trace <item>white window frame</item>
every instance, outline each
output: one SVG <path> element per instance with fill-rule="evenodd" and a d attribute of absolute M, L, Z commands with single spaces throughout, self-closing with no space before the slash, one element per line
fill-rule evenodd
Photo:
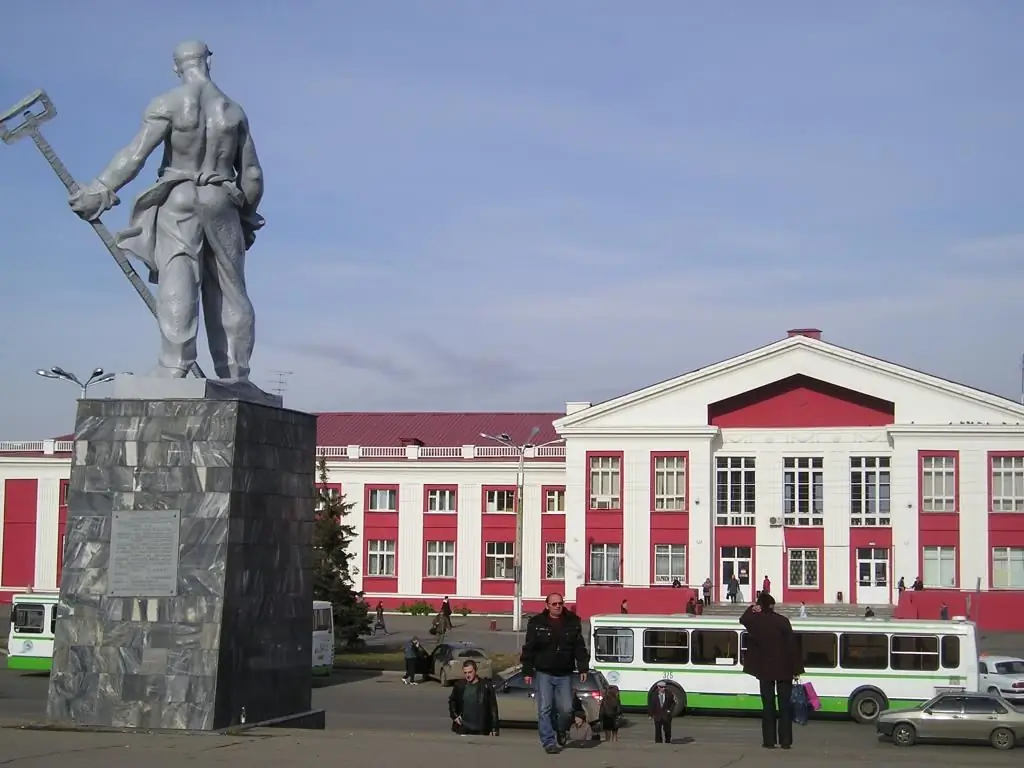
<path fill-rule="evenodd" d="M 544 579 L 549 580 L 556 581 L 565 579 L 565 567 L 566 563 L 565 546 L 565 542 L 545 542 L 545 568 Z"/>
<path fill-rule="evenodd" d="M 340 496 L 340 492 L 337 488 L 322 486 L 317 486 L 317 501 L 315 507 L 316 512 L 321 512 L 326 509 L 329 501 L 337 500 Z"/>
<path fill-rule="evenodd" d="M 455 578 L 455 555 L 456 541 L 442 541 L 438 540 L 426 542 L 426 578 Z"/>
<path fill-rule="evenodd" d="M 820 527 L 824 525 L 824 480 L 823 457 L 817 456 L 784 457 L 783 486 L 783 522 L 785 526 L 806 527 Z"/>
<path fill-rule="evenodd" d="M 511 541 L 491 541 L 485 543 L 485 567 L 484 578 L 488 580 L 513 580 L 515 571 L 515 543 Z"/>
<path fill-rule="evenodd" d="M 544 509 L 545 514 L 565 514 L 565 488 L 550 488 L 545 490 Z"/>
<path fill-rule="evenodd" d="M 1015 513 L 1024 512 L 1024 456 L 1020 455 L 991 457 L 990 469 L 991 477 L 991 512 L 998 513 Z"/>
<path fill-rule="evenodd" d="M 396 577 L 396 540 L 368 540 L 367 545 L 367 577 Z"/>
<path fill-rule="evenodd" d="M 621 498 L 622 460 L 620 456 L 601 455 L 590 457 L 588 469 L 589 473 L 589 510 L 618 510 L 622 509 Z"/>
<path fill-rule="evenodd" d="M 958 466 L 958 457 L 954 455 L 932 455 L 922 457 L 920 465 L 921 489 L 921 511 L 928 513 L 955 513 L 957 509 L 956 490 Z"/>
<path fill-rule="evenodd" d="M 389 512 L 394 513 L 398 511 L 398 494 L 397 490 L 393 488 L 375 487 L 369 489 L 367 512 Z M 390 504 L 390 506 L 381 506 L 382 496 L 384 500 Z"/>
<path fill-rule="evenodd" d="M 850 472 L 851 526 L 874 527 L 891 527 L 891 458 L 887 456 L 855 456 L 850 458 Z M 860 493 L 853 493 L 856 488 Z"/>
<path fill-rule="evenodd" d="M 599 584 L 605 583 L 612 584 L 622 583 L 622 548 L 620 544 L 590 544 L 590 583 Z M 615 573 L 609 574 L 614 567 Z M 595 568 L 596 564 L 600 564 L 600 568 Z"/>
<path fill-rule="evenodd" d="M 1024 547 L 992 547 L 992 587 L 996 589 L 1024 589 Z"/>
<path fill-rule="evenodd" d="M 957 548 L 952 546 L 924 546 L 922 553 L 922 561 L 921 576 L 925 587 L 934 588 L 956 588 Z M 933 571 L 930 574 L 930 566 Z"/>
<path fill-rule="evenodd" d="M 789 548 L 787 552 L 787 580 L 789 589 L 802 589 L 815 590 L 820 588 L 821 573 L 820 568 L 820 551 L 816 548 Z M 794 566 L 798 566 L 797 573 L 794 579 Z"/>
<path fill-rule="evenodd" d="M 752 527 L 756 525 L 756 458 L 748 456 L 720 456 L 716 458 L 715 511 L 715 526 L 733 527 L 732 526 Z"/>
<path fill-rule="evenodd" d="M 653 487 L 653 511 L 660 512 L 686 512 L 687 471 L 687 455 L 663 455 L 654 457 L 652 461 L 653 467 L 652 473 Z"/>
<path fill-rule="evenodd" d="M 679 544 L 655 544 L 654 549 L 654 584 L 670 584 L 677 580 L 682 584 L 686 584 L 686 546 Z"/>
<path fill-rule="evenodd" d="M 516 490 L 507 488 L 493 488 L 485 491 L 485 508 L 487 514 L 515 514 Z"/>
<path fill-rule="evenodd" d="M 457 513 L 457 501 L 458 493 L 456 489 L 452 488 L 429 488 L 427 495 L 427 507 L 426 512 L 432 514 L 453 514 Z"/>

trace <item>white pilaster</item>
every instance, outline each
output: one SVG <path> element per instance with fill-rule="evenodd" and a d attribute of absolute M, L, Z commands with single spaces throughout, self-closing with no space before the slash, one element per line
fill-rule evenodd
<path fill-rule="evenodd" d="M 55 477 L 45 477 L 39 479 L 37 483 L 36 524 L 36 541 L 35 566 L 33 587 L 39 589 L 54 589 L 56 585 L 58 541 L 61 532 L 58 532 L 60 479 Z"/>
<path fill-rule="evenodd" d="M 625 586 L 649 586 L 651 582 L 651 540 L 650 527 L 651 523 L 650 506 L 650 451 L 634 448 L 624 451 L 623 460 L 624 484 L 622 489 L 623 513 L 622 579 Z"/>
<path fill-rule="evenodd" d="M 397 549 L 398 553 L 398 593 L 406 595 L 422 595 L 423 553 L 424 542 L 423 511 L 423 483 L 406 483 L 401 486 L 399 494 L 399 523 Z M 418 450 L 418 446 L 406 446 L 409 448 Z"/>
<path fill-rule="evenodd" d="M 456 553 L 457 594 L 465 596 L 479 595 L 481 591 L 482 523 L 481 517 L 482 501 L 482 487 L 480 483 L 468 483 L 460 486 L 458 492 L 458 527 Z"/>

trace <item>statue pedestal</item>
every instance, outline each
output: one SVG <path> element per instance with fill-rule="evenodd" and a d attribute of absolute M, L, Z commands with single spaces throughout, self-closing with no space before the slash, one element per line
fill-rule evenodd
<path fill-rule="evenodd" d="M 47 706 L 50 723 L 67 726 L 210 731 L 273 720 L 324 721 L 311 712 L 312 556 L 316 417 L 242 399 L 210 399 L 205 388 L 197 399 L 196 382 L 181 379 L 180 399 L 164 379 L 160 399 L 92 399 L 79 401 L 54 655 Z"/>

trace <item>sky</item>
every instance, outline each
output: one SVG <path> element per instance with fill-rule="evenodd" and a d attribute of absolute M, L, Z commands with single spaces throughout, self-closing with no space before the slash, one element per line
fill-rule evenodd
<path fill-rule="evenodd" d="M 201 37 L 213 51 L 213 79 L 247 111 L 265 174 L 264 227 L 247 258 L 247 278 L 258 319 L 252 379 L 271 391 L 284 370 L 286 406 L 307 410 L 561 410 L 566 401 L 599 401 L 772 342 L 793 327 L 818 327 L 828 341 L 1014 398 L 1020 396 L 1024 317 L 1024 91 L 1023 4 L 988 0 L 867 0 L 858 3 L 563 0 L 447 0 L 155 2 L 44 0 L 6 7 L 0 29 L 0 110 L 44 87 L 59 111 L 44 133 L 77 179 L 88 182 L 135 133 L 147 102 L 175 84 L 170 53 L 179 41 Z M 0 439 L 38 439 L 73 428 L 75 388 L 33 375 L 36 368 L 148 372 L 159 344 L 153 320 L 90 228 L 68 209 L 64 189 L 30 141 L 0 146 L 0 364 Z M 131 200 L 156 177 L 157 155 L 103 220 L 114 230 L 124 227 Z"/>

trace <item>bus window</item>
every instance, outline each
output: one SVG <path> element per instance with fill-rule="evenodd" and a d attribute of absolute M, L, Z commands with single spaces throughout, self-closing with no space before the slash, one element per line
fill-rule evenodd
<path fill-rule="evenodd" d="M 939 642 L 936 636 L 921 636 L 899 635 L 894 634 L 891 639 L 890 667 L 895 670 L 914 671 L 935 671 L 939 669 Z"/>
<path fill-rule="evenodd" d="M 739 636 L 737 631 L 727 630 L 694 630 L 691 634 L 691 663 L 698 665 L 718 665 L 722 666 L 735 665 L 738 661 Z"/>
<path fill-rule="evenodd" d="M 331 625 L 332 617 L 330 608 L 316 608 L 313 612 L 313 631 L 331 631 Z"/>
<path fill-rule="evenodd" d="M 684 630 L 645 630 L 643 636 L 643 662 L 651 664 L 687 664 L 689 660 L 689 652 L 688 633 Z"/>
<path fill-rule="evenodd" d="M 26 634 L 42 634 L 45 626 L 45 607 L 40 604 L 17 604 L 14 609 L 12 619 L 14 632 Z"/>
<path fill-rule="evenodd" d="M 889 646 L 888 637 L 882 634 L 843 633 L 840 638 L 840 666 L 847 669 L 884 669 L 888 667 Z"/>
<path fill-rule="evenodd" d="M 943 636 L 941 642 L 941 664 L 944 669 L 956 669 L 960 667 L 961 658 L 960 649 L 960 636 Z"/>
<path fill-rule="evenodd" d="M 632 663 L 634 654 L 633 647 L 633 630 L 628 628 L 599 628 L 594 631 L 594 651 L 593 656 L 596 661 L 624 664 Z"/>
<path fill-rule="evenodd" d="M 838 645 L 835 633 L 819 632 L 795 632 L 796 643 L 800 649 L 801 656 L 805 669 L 831 669 L 837 667 L 838 657 Z"/>

